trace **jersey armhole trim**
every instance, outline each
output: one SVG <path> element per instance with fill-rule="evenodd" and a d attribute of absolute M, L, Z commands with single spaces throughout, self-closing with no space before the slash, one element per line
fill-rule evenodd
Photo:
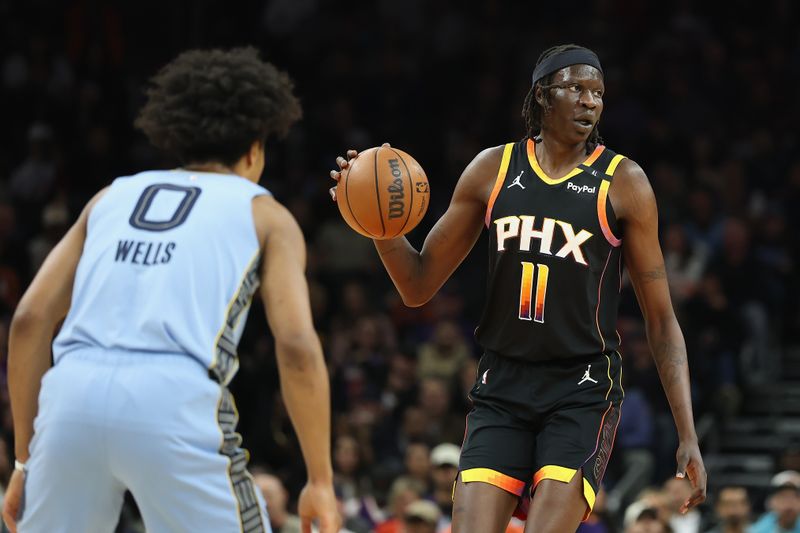
<path fill-rule="evenodd" d="M 500 166 L 491 195 L 487 204 L 487 208 L 485 218 L 485 224 L 487 228 L 490 226 L 492 209 L 506 176 L 508 170 L 513 149 L 515 143 L 509 143 L 505 145 Z"/>
<path fill-rule="evenodd" d="M 600 185 L 600 189 L 598 194 L 597 207 L 599 222 L 603 233 L 608 242 L 615 247 L 619 247 L 622 241 L 615 236 L 609 225 L 607 215 L 607 207 L 608 192 L 610 185 L 610 179 L 603 179 Z M 605 173 L 611 179 L 618 166 L 626 157 L 620 154 L 616 154 L 610 161 Z"/>
<path fill-rule="evenodd" d="M 624 158 L 626 157 L 620 154 L 616 154 L 611 160 L 605 172 L 609 177 L 612 177 L 617 167 Z"/>
<path fill-rule="evenodd" d="M 619 247 L 622 241 L 615 236 L 609 225 L 607 217 L 607 211 L 606 207 L 608 199 L 608 192 L 610 184 L 610 181 L 604 179 L 601 183 L 599 192 L 597 198 L 597 209 L 599 222 L 603 233 L 607 241 L 614 247 Z"/>

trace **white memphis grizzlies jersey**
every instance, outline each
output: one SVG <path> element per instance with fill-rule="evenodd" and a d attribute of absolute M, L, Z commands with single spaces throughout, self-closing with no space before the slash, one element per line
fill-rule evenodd
<path fill-rule="evenodd" d="M 116 351 L 163 354 L 185 354 L 212 370 L 219 382 L 226 385 L 238 369 L 236 351 L 252 296 L 259 284 L 260 249 L 252 215 L 252 199 L 269 191 L 239 176 L 181 170 L 144 172 L 130 177 L 116 179 L 90 212 L 85 244 L 76 274 L 70 310 L 53 346 L 55 363 L 73 351 L 104 350 L 113 358 Z"/>

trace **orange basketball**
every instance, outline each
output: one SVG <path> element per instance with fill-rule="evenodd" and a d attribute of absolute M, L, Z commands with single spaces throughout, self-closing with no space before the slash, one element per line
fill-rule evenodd
<path fill-rule="evenodd" d="M 425 173 L 415 159 L 405 152 L 396 148 L 383 146 L 371 148 L 359 153 L 342 175 L 336 190 L 337 203 L 343 218 L 352 229 L 365 236 L 381 240 L 402 236 L 418 225 L 429 205 L 429 184 Z"/>

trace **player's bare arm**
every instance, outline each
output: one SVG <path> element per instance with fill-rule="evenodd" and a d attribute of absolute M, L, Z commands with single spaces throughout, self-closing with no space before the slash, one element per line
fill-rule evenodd
<path fill-rule="evenodd" d="M 271 330 L 275 339 L 282 394 L 301 446 L 308 473 L 309 483 L 303 490 L 299 504 L 299 513 L 304 523 L 304 528 L 310 527 L 310 518 L 319 516 L 321 532 L 337 532 L 339 520 L 332 485 L 332 472 L 330 442 L 330 408 L 328 375 L 320 342 L 313 325 L 307 281 L 305 277 L 306 249 L 302 233 L 297 223 L 288 211 L 270 196 L 260 196 L 253 200 L 253 213 L 263 252 L 261 293 Z"/>
<path fill-rule="evenodd" d="M 29 455 L 29 446 L 33 433 L 33 422 L 38 410 L 38 398 L 42 377 L 51 364 L 51 342 L 57 325 L 66 316 L 70 305 L 75 274 L 85 240 L 89 214 L 92 208 L 105 192 L 103 189 L 87 205 L 76 222 L 49 255 L 20 301 L 14 314 L 10 329 L 8 364 L 8 384 L 14 424 L 15 444 L 15 458 L 25 464 Z M 22 479 L 19 471 L 15 470 L 4 501 L 3 517 L 9 525 L 15 520 L 19 506 L 22 486 Z"/>
<path fill-rule="evenodd" d="M 406 305 L 414 307 L 423 305 L 432 298 L 463 260 L 475 244 L 482 230 L 488 201 L 499 169 L 503 151 L 503 146 L 487 148 L 479 153 L 464 170 L 455 188 L 449 207 L 428 234 L 420 251 L 416 250 L 405 237 L 388 240 L 373 240 L 386 269 Z M 340 156 L 336 162 L 341 170 L 346 169 L 349 162 Z M 357 152 L 350 150 L 347 155 L 351 159 L 357 156 Z M 331 171 L 333 179 L 338 179 L 338 171 Z"/>
<path fill-rule="evenodd" d="M 622 221 L 624 228 L 623 253 L 636 295 L 644 317 L 649 344 L 677 427 L 680 443 L 677 455 L 679 475 L 687 474 L 694 488 L 693 496 L 684 506 L 684 510 L 694 506 L 705 500 L 706 486 L 706 474 L 698 446 L 693 417 L 690 390 L 690 383 L 685 342 L 672 305 L 662 252 L 658 240 L 658 217 L 655 197 L 646 175 L 639 165 L 626 159 L 620 165 L 610 190 L 611 201 L 618 219 Z"/>

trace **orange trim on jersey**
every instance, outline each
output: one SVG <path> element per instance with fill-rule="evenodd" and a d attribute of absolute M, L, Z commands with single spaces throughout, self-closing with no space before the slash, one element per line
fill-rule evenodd
<path fill-rule="evenodd" d="M 505 145 L 501 162 L 494 186 L 487 205 L 487 209 L 485 217 L 485 224 L 487 228 L 490 226 L 491 220 L 491 214 L 493 206 L 504 182 L 509 165 L 514 145 L 514 143 L 509 143 Z"/>
<path fill-rule="evenodd" d="M 606 180 L 602 180 L 597 199 L 597 207 L 598 217 L 603 234 L 609 243 L 614 247 L 619 247 L 622 243 L 621 239 L 617 238 L 612 231 L 608 222 L 606 206 L 607 204 L 608 191 L 610 186 L 610 181 Z"/>
<path fill-rule="evenodd" d="M 465 470 L 460 473 L 462 483 L 477 482 L 484 482 L 502 489 L 517 496 L 522 494 L 525 484 L 524 482 L 511 477 L 494 470 L 486 468 L 474 468 Z"/>
<path fill-rule="evenodd" d="M 553 480 L 565 483 L 569 483 L 578 471 L 578 470 L 555 465 L 546 465 L 539 469 L 534 476 L 534 489 L 542 480 L 547 479 Z M 583 494 L 587 504 L 588 508 L 583 518 L 584 522 L 590 516 L 596 499 L 596 493 L 585 477 L 583 477 Z"/>
<path fill-rule="evenodd" d="M 575 176 L 583 171 L 580 166 L 576 167 L 566 175 L 560 178 L 554 179 L 548 176 L 541 168 L 537 160 L 535 150 L 535 143 L 532 139 L 528 139 L 527 144 L 527 152 L 529 163 L 532 168 L 541 180 L 550 185 L 559 184 Z M 593 152 L 582 164 L 588 166 L 595 162 L 600 155 L 605 150 L 605 145 L 598 145 Z"/>
<path fill-rule="evenodd" d="M 587 166 L 591 166 L 599 157 L 605 149 L 605 145 L 597 145 L 595 149 L 591 155 L 584 161 L 583 165 Z"/>

